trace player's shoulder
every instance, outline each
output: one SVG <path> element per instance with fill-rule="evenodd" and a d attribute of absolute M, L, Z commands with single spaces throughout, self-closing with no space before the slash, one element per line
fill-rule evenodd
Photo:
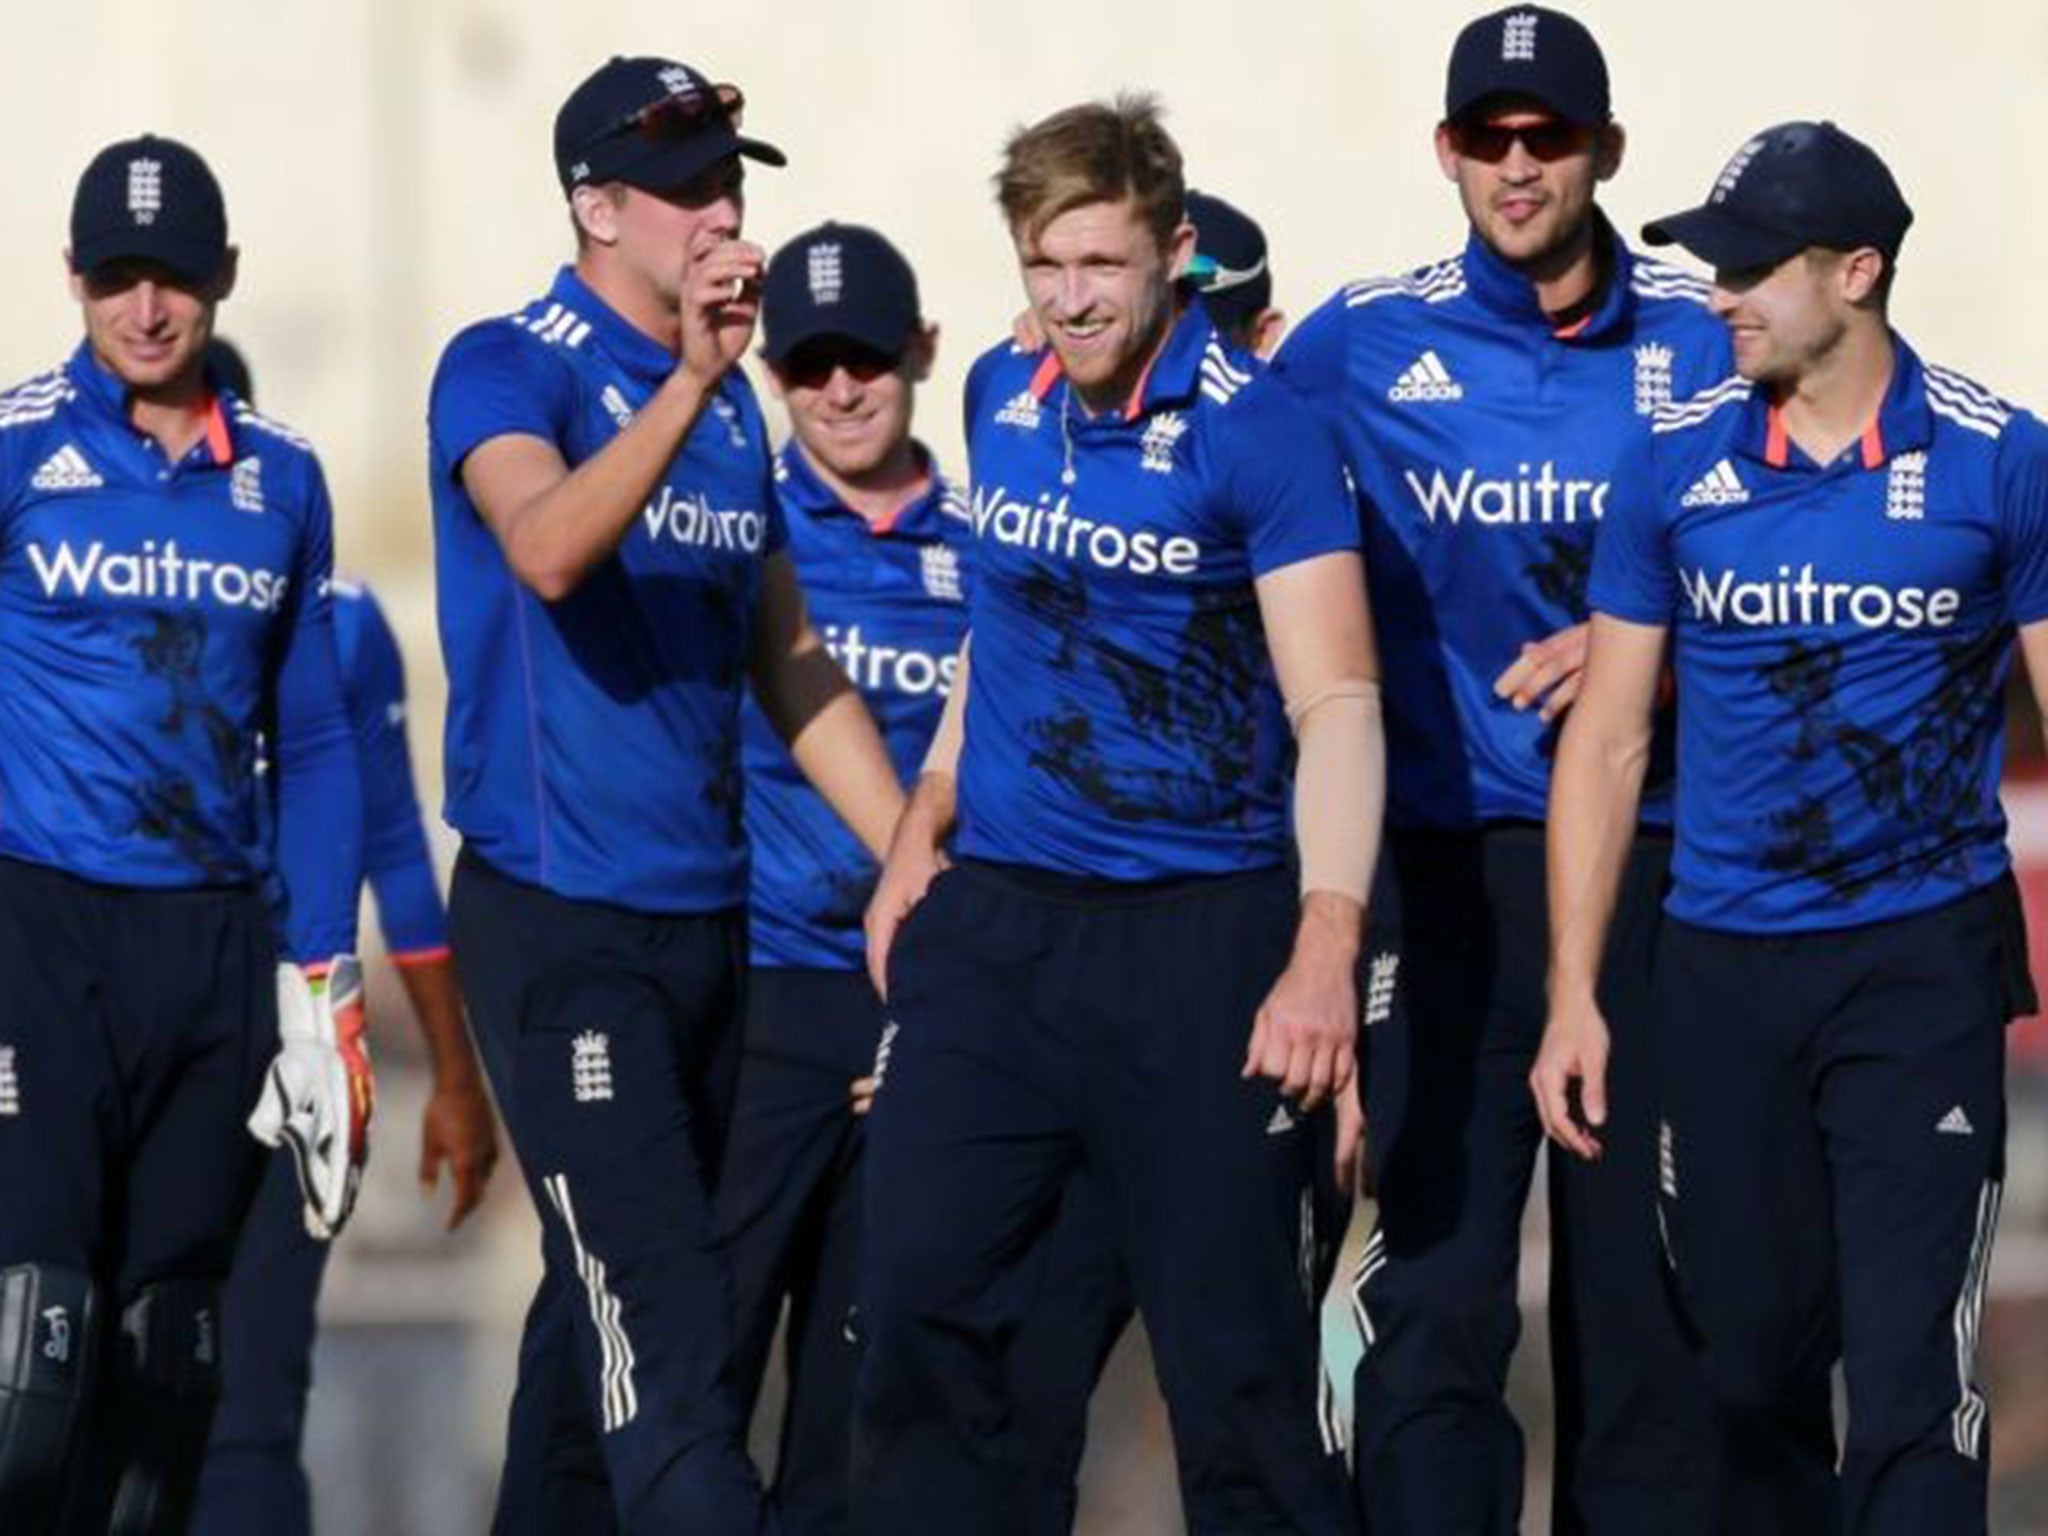
<path fill-rule="evenodd" d="M 970 431 L 987 421 L 1032 430 L 1038 425 L 1041 412 L 1040 391 L 1034 389 L 1034 382 L 1047 354 L 1042 350 L 1028 350 L 1009 338 L 980 352 L 968 370 L 963 397 Z"/>
<path fill-rule="evenodd" d="M 939 515 L 942 532 L 947 538 L 964 537 L 971 534 L 972 516 L 970 495 L 966 483 L 941 471 L 937 476 L 937 494 L 934 504 Z"/>
<path fill-rule="evenodd" d="M 1653 436 L 1679 444 L 1730 429 L 1739 417 L 1739 408 L 1753 397 L 1755 385 L 1738 374 L 1731 375 L 1687 397 L 1658 403 L 1649 416 Z"/>
<path fill-rule="evenodd" d="M 66 367 L 60 365 L 39 373 L 0 392 L 0 431 L 19 432 L 52 421 L 77 397 L 77 389 Z"/>
<path fill-rule="evenodd" d="M 1928 408 L 1938 422 L 1993 443 L 2001 443 L 2009 436 L 2038 440 L 2040 425 L 2037 419 L 1977 380 L 1957 370 L 1931 361 L 1921 360 L 1921 372 Z"/>
<path fill-rule="evenodd" d="M 541 377 L 574 367 L 573 359 L 588 340 L 589 324 L 554 300 L 537 300 L 518 311 L 479 319 L 459 329 L 443 348 L 436 372 L 436 390 L 459 385 L 479 377 L 509 373 Z"/>
<path fill-rule="evenodd" d="M 1709 304 L 1711 285 L 1705 278 L 1678 266 L 1630 249 L 1628 253 L 1628 279 L 1631 292 L 1642 307 L 1649 309 L 1670 308 L 1674 314 L 1684 316 L 1698 315 L 1712 320 Z"/>
<path fill-rule="evenodd" d="M 260 411 L 248 402 L 238 397 L 229 396 L 222 401 L 232 427 L 260 451 L 274 451 L 309 461 L 316 454 L 311 440 L 276 417 Z"/>
<path fill-rule="evenodd" d="M 1369 315 L 1389 319 L 1397 316 L 1414 317 L 1462 297 L 1468 289 L 1464 258 L 1462 252 L 1425 264 L 1396 275 L 1364 278 L 1343 285 L 1330 303 L 1363 320 Z"/>

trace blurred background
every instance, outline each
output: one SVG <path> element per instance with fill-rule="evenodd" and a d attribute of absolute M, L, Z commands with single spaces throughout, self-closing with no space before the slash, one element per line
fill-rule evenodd
<path fill-rule="evenodd" d="M 912 257 L 943 342 L 921 429 L 946 465 L 959 462 L 957 387 L 972 356 L 1003 333 L 1021 298 L 988 183 L 1006 130 L 1076 100 L 1132 86 L 1160 93 L 1197 185 L 1233 199 L 1265 223 L 1280 302 L 1297 319 L 1346 279 L 1408 268 L 1457 247 L 1463 222 L 1429 150 L 1450 39 L 1485 4 L 1435 0 L 882 0 L 674 6 L 631 0 L 109 0 L 15 1 L 0 56 L 1 269 L 14 274 L 12 301 L 0 311 L 0 376 L 19 379 L 60 359 L 79 334 L 60 263 L 73 180 L 98 146 L 144 129 L 188 139 L 224 180 L 243 276 L 221 325 L 250 355 L 265 407 L 316 440 L 335 488 L 342 565 L 375 585 L 406 648 L 413 699 L 413 753 L 444 871 L 453 847 L 437 820 L 442 686 L 434 636 L 423 422 L 426 387 L 441 343 L 468 319 L 514 309 L 544 288 L 571 241 L 548 150 L 553 112 L 570 87 L 613 52 L 668 54 L 744 86 L 748 128 L 789 151 L 790 169 L 753 173 L 748 234 L 767 245 L 829 216 L 877 224 Z M 1623 230 L 1700 199 L 1727 155 L 1755 128 L 1790 117 L 1832 117 L 1880 149 L 1920 215 L 1905 252 L 1893 314 L 1919 349 L 2028 406 L 2048 401 L 2048 290 L 2032 263 L 2048 240 L 2048 3 L 2021 0 L 1726 0 L 1706 5 L 1579 0 L 1608 54 L 1629 160 L 1602 200 Z M 328 1276 L 308 1452 L 324 1536 L 434 1536 L 483 1530 L 495 1479 L 519 1319 L 536 1270 L 536 1225 L 509 1165 L 480 1218 L 450 1241 L 412 1181 L 421 1086 L 396 980 L 372 970 L 384 1089 L 372 1186 Z M 2048 1534 L 2048 1029 L 2036 1019 L 2014 1029 L 2010 1172 L 1982 1352 L 1993 1401 L 1997 1530 Z M 1082 1528 L 1095 1534 L 1176 1530 L 1169 1446 L 1141 1337 L 1128 1338 L 1096 1406 Z M 2048 782 L 2031 713 L 2017 703 L 2009 803 L 2033 916 L 2038 976 L 2048 971 Z M 1529 1216 L 1528 1329 L 1515 1386 L 1531 1445 L 1530 1529 L 1547 1526 L 1542 1211 Z M 1330 1342 L 1342 1383 L 1354 1343 L 1341 1304 L 1331 1306 Z"/>

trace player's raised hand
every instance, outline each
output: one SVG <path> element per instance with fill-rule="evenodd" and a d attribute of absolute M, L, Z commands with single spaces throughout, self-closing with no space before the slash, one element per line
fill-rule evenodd
<path fill-rule="evenodd" d="M 1516 660 L 1495 679 L 1493 691 L 1519 711 L 1538 707 L 1540 719 L 1547 724 L 1560 716 L 1578 696 L 1589 647 L 1590 625 L 1582 623 L 1559 630 L 1541 640 L 1524 644 Z"/>
<path fill-rule="evenodd" d="M 695 242 L 686 260 L 681 299 L 681 364 L 705 387 L 713 386 L 744 354 L 751 342 L 759 312 L 759 291 L 766 264 L 765 251 L 750 242 L 706 232 Z"/>
<path fill-rule="evenodd" d="M 1596 1161 L 1604 1151 L 1598 1132 L 1607 1122 L 1607 1068 L 1610 1051 L 1610 1033 L 1597 1006 L 1589 999 L 1560 1006 L 1554 1002 L 1529 1082 L 1546 1133 L 1558 1144 L 1586 1161 Z M 1573 1087 L 1577 1087 L 1578 1105 L 1573 1104 Z"/>

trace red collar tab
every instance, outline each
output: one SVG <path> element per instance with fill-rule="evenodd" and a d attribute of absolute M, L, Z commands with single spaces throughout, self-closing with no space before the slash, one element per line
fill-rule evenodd
<path fill-rule="evenodd" d="M 1593 317 L 1591 312 L 1570 323 L 1553 329 L 1554 338 L 1560 340 L 1573 340 L 1584 334 L 1590 325 Z"/>
<path fill-rule="evenodd" d="M 1772 402 L 1767 411 L 1767 428 L 1764 452 L 1765 461 L 1770 467 L 1783 469 L 1789 465 L 1789 435 L 1784 423 L 1782 406 Z"/>
<path fill-rule="evenodd" d="M 1057 355 L 1048 344 L 1044 355 L 1029 382 L 1028 389 L 1034 399 L 1043 402 L 1060 376 L 1061 368 Z"/>
<path fill-rule="evenodd" d="M 205 439 L 214 464 L 223 467 L 233 463 L 234 451 L 227 419 L 218 396 L 208 393 L 205 414 Z"/>
<path fill-rule="evenodd" d="M 1874 417 L 1863 433 L 1860 441 L 1862 466 L 1866 469 L 1876 469 L 1885 462 L 1886 450 L 1879 420 Z"/>

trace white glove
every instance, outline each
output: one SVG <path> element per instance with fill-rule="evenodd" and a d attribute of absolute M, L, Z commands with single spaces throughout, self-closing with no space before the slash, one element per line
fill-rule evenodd
<path fill-rule="evenodd" d="M 309 977 L 297 964 L 280 963 L 277 974 L 280 1049 L 270 1068 L 258 1104 L 248 1121 L 249 1132 L 266 1146 L 288 1145 L 294 1157 L 304 1199 L 306 1228 L 316 1239 L 329 1240 L 341 1230 L 352 1210 L 367 1158 L 374 1086 L 365 1038 L 360 963 L 354 955 L 337 955 L 323 976 Z"/>

